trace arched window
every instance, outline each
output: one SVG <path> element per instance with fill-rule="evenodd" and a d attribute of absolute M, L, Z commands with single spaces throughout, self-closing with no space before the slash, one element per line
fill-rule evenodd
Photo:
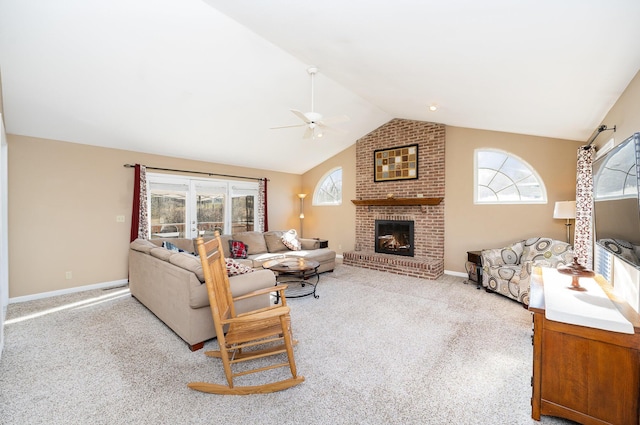
<path fill-rule="evenodd" d="M 327 205 L 341 205 L 342 201 L 342 167 L 337 167 L 326 173 L 319 181 L 314 191 L 312 205 L 316 206 Z"/>
<path fill-rule="evenodd" d="M 509 153 L 500 150 L 490 149 L 475 149 L 475 190 L 474 203 L 479 204 L 520 204 L 525 203 L 542 204 L 547 202 L 546 189 L 542 180 L 534 169 L 523 160 Z"/>

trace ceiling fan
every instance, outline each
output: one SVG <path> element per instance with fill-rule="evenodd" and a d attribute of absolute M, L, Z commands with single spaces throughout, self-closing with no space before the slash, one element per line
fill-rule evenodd
<path fill-rule="evenodd" d="M 315 75 L 318 71 L 318 67 L 309 67 L 307 71 L 311 77 L 311 111 L 305 113 L 292 109 L 290 111 L 304 122 L 301 124 L 273 127 L 270 129 L 278 129 L 298 127 L 306 127 L 303 137 L 305 140 L 309 138 L 314 139 L 323 137 L 325 131 L 344 131 L 328 126 L 329 123 L 337 123 L 349 121 L 349 117 L 345 115 L 337 116 L 324 119 L 322 115 L 314 111 L 314 79 Z"/>

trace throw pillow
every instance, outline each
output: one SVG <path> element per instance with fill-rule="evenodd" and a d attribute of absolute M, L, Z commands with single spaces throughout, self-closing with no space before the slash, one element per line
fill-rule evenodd
<path fill-rule="evenodd" d="M 231 239 L 229 242 L 230 254 L 232 258 L 243 258 L 241 259 L 247 258 L 248 247 L 249 246 L 240 241 Z"/>
<path fill-rule="evenodd" d="M 250 267 L 242 264 L 230 258 L 225 258 L 227 273 L 229 277 L 243 274 L 255 271 Z"/>
<path fill-rule="evenodd" d="M 297 237 L 297 233 L 295 229 L 291 229 L 284 233 L 282 237 L 282 241 L 285 246 L 291 250 L 301 250 L 301 244 Z"/>
<path fill-rule="evenodd" d="M 187 253 L 193 255 L 198 255 L 195 253 L 186 251 L 178 247 L 172 243 L 167 241 L 163 241 L 162 243 L 162 247 L 170 251 L 174 252 L 183 253 Z"/>
<path fill-rule="evenodd" d="M 162 243 L 162 247 L 171 251 L 178 252 L 178 248 L 173 244 L 172 243 L 167 241 L 163 241 Z"/>

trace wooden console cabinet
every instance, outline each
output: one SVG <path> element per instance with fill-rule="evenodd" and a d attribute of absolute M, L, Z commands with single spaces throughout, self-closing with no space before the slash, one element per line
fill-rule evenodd
<path fill-rule="evenodd" d="M 545 316 L 544 285 L 539 270 L 531 279 L 529 310 L 533 311 L 533 366 L 532 389 L 532 418 L 539 421 L 541 415 L 557 416 L 575 421 L 582 424 L 595 424 L 640 425 L 640 317 L 627 303 L 616 301 L 608 283 L 598 275 L 595 279 L 619 310 L 634 326 L 635 334 L 625 334 L 547 320 Z"/>

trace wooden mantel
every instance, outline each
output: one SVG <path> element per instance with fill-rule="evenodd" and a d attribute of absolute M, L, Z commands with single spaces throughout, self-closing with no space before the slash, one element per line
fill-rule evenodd
<path fill-rule="evenodd" d="M 350 201 L 355 205 L 370 206 L 412 206 L 439 205 L 443 199 L 442 197 L 436 198 L 417 197 L 413 198 L 389 198 L 377 199 L 355 200 Z"/>
<path fill-rule="evenodd" d="M 357 206 L 368 206 L 370 212 L 372 206 L 420 206 L 423 213 L 426 212 L 427 206 L 439 205 L 443 199 L 442 197 L 436 198 L 416 197 L 414 198 L 387 198 L 377 199 L 355 200 L 350 201 Z"/>

